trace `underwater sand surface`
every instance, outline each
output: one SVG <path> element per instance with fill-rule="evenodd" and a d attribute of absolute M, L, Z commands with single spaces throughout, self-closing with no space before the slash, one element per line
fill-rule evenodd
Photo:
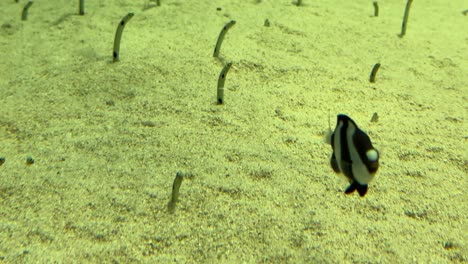
<path fill-rule="evenodd" d="M 161 7 L 146 1 L 86 1 L 86 15 L 78 16 L 78 1 L 37 1 L 30 7 L 27 21 L 20 21 L 25 0 L 0 2 L 0 156 L 7 160 L 0 168 L 0 263 L 90 262 L 95 263 L 457 263 L 468 262 L 467 179 L 468 16 L 461 14 L 468 6 L 463 0 L 413 1 L 406 36 L 399 37 L 406 0 L 381 1 L 379 17 L 373 17 L 372 1 L 303 1 L 304 6 L 294 6 L 290 0 L 200 1 L 161 0 Z M 349 182 L 334 173 L 329 163 L 332 148 L 323 141 L 331 119 L 332 129 L 338 113 L 348 114 L 369 136 L 381 154 L 380 167 L 365 197 L 343 193 Z M 135 13 L 123 32 L 119 63 L 111 63 L 114 35 L 119 21 L 129 12 Z M 166 210 L 174 178 L 178 171 L 194 175 L 183 181 L 174 214 Z M 233 61 L 225 83 L 225 105 L 216 105 L 216 85 L 224 62 Z M 218 60 L 212 57 L 215 42 L 222 27 L 232 19 L 238 22 L 227 32 Z M 376 62 L 382 63 L 374 84 L 369 82 L 370 71 Z M 36 160 L 31 166 L 26 164 L 27 156 Z M 376 111 L 380 121 L 369 121 Z M 263 26 L 266 18 L 271 26 Z"/>

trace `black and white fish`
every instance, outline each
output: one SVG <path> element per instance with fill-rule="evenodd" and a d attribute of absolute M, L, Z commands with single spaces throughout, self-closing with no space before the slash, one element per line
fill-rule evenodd
<path fill-rule="evenodd" d="M 350 194 L 357 190 L 357 191 L 362 198 L 367 192 L 368 188 L 368 184 L 373 178 L 379 166 L 379 152 L 373 146 L 368 135 L 358 127 L 352 119 L 346 115 L 340 114 L 337 117 L 337 122 L 335 130 L 330 134 L 328 140 L 332 147 L 333 151 L 330 163 L 333 170 L 337 173 L 342 173 L 348 178 L 350 185 L 345 191 L 346 194 Z"/>

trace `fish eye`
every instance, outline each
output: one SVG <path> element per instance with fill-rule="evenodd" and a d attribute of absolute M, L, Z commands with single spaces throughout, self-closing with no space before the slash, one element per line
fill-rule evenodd
<path fill-rule="evenodd" d="M 371 149 L 366 152 L 367 159 L 372 162 L 376 162 L 377 161 L 379 157 L 378 153 L 375 149 Z"/>

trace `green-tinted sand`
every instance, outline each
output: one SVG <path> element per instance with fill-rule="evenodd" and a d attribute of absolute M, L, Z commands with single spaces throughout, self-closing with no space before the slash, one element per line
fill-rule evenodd
<path fill-rule="evenodd" d="M 142 0 L 86 1 L 85 16 L 78 16 L 78 0 L 36 1 L 29 11 L 28 21 L 21 21 L 21 12 L 26 1 L 0 1 L 0 156 L 7 159 L 0 169 L 0 263 L 112 263 L 345 263 L 428 263 L 467 262 L 468 162 L 467 142 L 468 56 L 466 0 L 415 1 L 412 5 L 405 37 L 398 38 L 406 1 L 380 1 L 380 17 L 373 17 L 373 1 L 304 1 L 301 7 L 289 0 L 201 1 L 163 0 L 160 7 Z M 365 197 L 342 194 L 348 183 L 334 173 L 329 164 L 331 147 L 323 142 L 330 112 L 333 128 L 337 113 L 348 114 L 370 137 L 381 153 L 381 166 Z M 169 214 L 167 208 L 176 171 L 192 173 L 194 178 L 183 182 L 175 214 Z M 129 12 L 136 13 L 123 32 L 119 63 L 112 63 L 112 47 L 117 24 Z M 218 75 L 226 61 L 234 62 L 225 84 L 225 105 L 215 104 Z M 238 21 L 225 37 L 218 60 L 211 56 L 221 27 L 231 20 Z M 378 62 L 382 64 L 374 83 L 369 83 L 370 70 Z M 380 116 L 377 124 L 370 121 L 375 111 Z M 36 162 L 26 166 L 28 156 Z M 267 18 L 271 27 L 263 26 Z"/>

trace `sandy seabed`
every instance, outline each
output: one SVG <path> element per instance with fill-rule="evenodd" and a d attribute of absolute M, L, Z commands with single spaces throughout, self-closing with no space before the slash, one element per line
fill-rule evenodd
<path fill-rule="evenodd" d="M 0 156 L 6 159 L 0 170 L 0 263 L 304 263 L 468 263 L 468 213 L 467 177 L 468 17 L 461 12 L 468 9 L 466 0 L 413 1 L 406 36 L 398 38 L 406 0 L 381 1 L 379 17 L 374 17 L 372 1 L 305 1 L 299 7 L 287 0 L 245 0 L 201 1 L 161 0 L 161 7 L 145 0 L 86 1 L 85 16 L 78 16 L 78 0 L 34 1 L 26 21 L 21 21 L 21 12 L 26 1 L 0 1 Z M 332 148 L 323 142 L 324 133 L 340 112 L 351 116 L 370 137 L 381 154 L 380 167 L 366 197 L 342 193 L 349 183 L 334 173 L 329 163 Z M 123 32 L 119 63 L 112 63 L 112 49 L 117 24 L 130 11 L 135 13 Z M 173 215 L 166 210 L 177 171 L 194 175 L 182 183 L 179 202 Z M 233 64 L 225 82 L 225 105 L 216 105 L 216 88 L 221 68 L 230 60 Z M 232 19 L 238 23 L 226 33 L 219 60 L 212 57 L 214 45 L 222 27 Z M 369 73 L 376 62 L 382 63 L 374 84 L 369 82 Z M 33 165 L 26 165 L 27 156 L 35 159 Z M 376 111 L 380 121 L 369 121 Z"/>

